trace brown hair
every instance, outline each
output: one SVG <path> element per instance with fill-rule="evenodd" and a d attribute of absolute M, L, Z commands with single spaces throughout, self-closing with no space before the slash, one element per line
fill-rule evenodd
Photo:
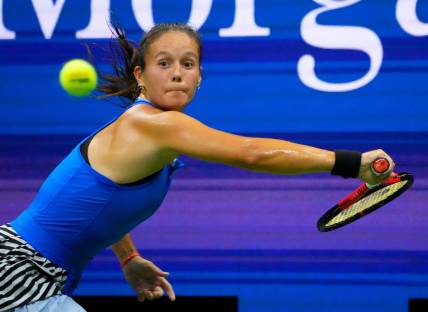
<path fill-rule="evenodd" d="M 194 39 L 198 47 L 199 57 L 199 64 L 201 64 L 202 58 L 202 45 L 199 33 L 191 27 L 183 23 L 160 23 L 153 27 L 150 31 L 145 34 L 138 47 L 132 42 L 127 39 L 123 29 L 117 25 L 112 25 L 112 32 L 114 36 L 113 41 L 111 46 L 113 74 L 100 73 L 99 75 L 102 81 L 97 87 L 97 91 L 105 94 L 98 97 L 104 99 L 114 96 L 118 96 L 126 106 L 132 104 L 140 94 L 141 90 L 138 85 L 133 73 L 135 67 L 140 66 L 144 72 L 145 62 L 144 58 L 151 44 L 163 34 L 170 31 L 178 31 L 186 33 L 190 37 Z"/>

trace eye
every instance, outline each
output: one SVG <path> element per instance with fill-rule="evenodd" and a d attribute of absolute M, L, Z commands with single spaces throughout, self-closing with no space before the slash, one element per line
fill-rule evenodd
<path fill-rule="evenodd" d="M 167 68 L 169 66 L 169 62 L 165 60 L 160 60 L 158 63 L 158 65 L 162 68 Z"/>
<path fill-rule="evenodd" d="M 194 67 L 194 63 L 191 61 L 185 61 L 184 63 L 184 67 L 187 69 L 192 69 Z"/>

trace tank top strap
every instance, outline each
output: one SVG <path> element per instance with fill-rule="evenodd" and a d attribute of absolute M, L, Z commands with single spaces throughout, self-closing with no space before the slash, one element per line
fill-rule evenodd
<path fill-rule="evenodd" d="M 136 105 L 142 104 L 146 104 L 152 106 L 154 105 L 149 101 L 145 99 L 141 98 L 137 98 L 134 102 L 134 103 L 129 106 L 128 109 Z"/>
<path fill-rule="evenodd" d="M 177 158 L 175 158 L 170 164 L 170 174 L 171 174 L 176 171 L 176 170 L 184 167 L 185 165 L 185 163 L 181 160 Z"/>

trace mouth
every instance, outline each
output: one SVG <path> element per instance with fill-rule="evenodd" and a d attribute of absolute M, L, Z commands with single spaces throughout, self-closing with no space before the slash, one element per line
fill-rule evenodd
<path fill-rule="evenodd" d="M 179 89 L 175 89 L 173 90 L 169 90 L 165 93 L 172 95 L 178 96 L 178 95 L 182 96 L 183 95 L 187 95 L 187 92 L 185 90 Z"/>

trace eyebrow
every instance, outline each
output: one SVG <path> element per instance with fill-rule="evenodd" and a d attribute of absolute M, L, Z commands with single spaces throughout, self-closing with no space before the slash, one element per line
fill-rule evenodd
<path fill-rule="evenodd" d="M 162 55 L 166 55 L 169 56 L 172 54 L 170 53 L 165 51 L 161 51 L 155 55 L 156 58 Z M 192 56 L 196 58 L 197 58 L 197 55 L 193 52 L 189 51 L 184 53 L 184 56 Z"/>

